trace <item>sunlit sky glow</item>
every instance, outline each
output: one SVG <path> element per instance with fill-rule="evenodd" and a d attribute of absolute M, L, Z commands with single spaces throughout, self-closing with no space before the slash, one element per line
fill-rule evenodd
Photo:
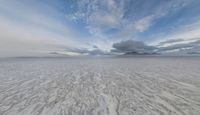
<path fill-rule="evenodd" d="M 153 51 L 154 50 L 160 52 L 171 52 L 175 51 L 178 53 L 199 53 L 200 41 L 200 0 L 0 0 L 0 57 L 13 56 L 42 56 L 56 54 L 79 55 L 87 55 L 89 54 L 94 55 L 115 54 L 116 52 L 139 51 L 146 52 L 146 49 Z M 124 47 L 123 45 L 127 46 L 126 41 L 129 41 L 129 47 Z M 140 45 L 131 46 L 139 42 Z"/>

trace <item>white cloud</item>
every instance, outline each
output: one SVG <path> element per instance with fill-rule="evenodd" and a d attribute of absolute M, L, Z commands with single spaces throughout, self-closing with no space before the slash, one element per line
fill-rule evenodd
<path fill-rule="evenodd" d="M 152 8 L 150 10 L 145 8 L 140 9 L 140 6 L 129 6 L 130 5 L 132 1 L 130 0 L 118 0 L 120 1 L 112 0 L 81 0 L 79 1 L 78 2 L 78 10 L 71 16 L 75 20 L 79 20 L 79 19 L 86 22 L 88 31 L 93 35 L 91 38 L 96 40 L 91 41 L 93 42 L 93 43 L 98 45 L 101 49 L 106 50 L 110 50 L 113 43 L 118 42 L 122 40 L 134 39 L 136 34 L 143 32 L 144 32 L 150 28 L 155 22 L 155 20 L 167 15 L 175 10 L 179 10 L 183 7 L 188 4 L 188 0 L 180 1 L 182 0 L 169 1 L 164 4 L 160 5 L 156 5 Z M 117 29 L 117 32 L 112 34 L 107 35 L 107 32 L 112 29 Z M 135 8 L 137 12 L 129 12 L 129 11 L 132 7 L 136 7 Z M 140 13 L 144 13 L 145 11 L 148 15 L 141 15 L 141 17 L 139 17 Z M 140 18 L 134 18 L 126 17 L 129 15 L 138 17 Z M 148 6 L 148 2 L 146 5 Z"/>
<path fill-rule="evenodd" d="M 84 18 L 88 25 L 87 27 L 90 33 L 94 35 L 95 36 L 102 37 L 104 32 L 110 29 L 115 28 L 119 28 L 122 21 L 123 21 L 124 5 L 123 7 L 124 1 L 120 1 L 119 3 L 115 3 L 117 2 L 113 0 L 98 0 L 90 1 L 86 0 L 82 0 L 78 2 L 78 11 L 73 15 L 76 16 L 80 19 L 82 19 Z"/>
<path fill-rule="evenodd" d="M 154 18 L 155 17 L 151 15 L 149 16 L 148 16 L 136 22 L 135 25 L 136 30 L 140 31 L 138 32 L 143 32 L 144 31 L 150 27 Z"/>
<path fill-rule="evenodd" d="M 191 2 L 188 0 L 179 0 L 169 1 L 164 4 L 155 6 L 149 11 L 150 10 L 144 8 L 139 11 L 140 7 L 135 5 L 133 6 L 129 6 L 129 4 L 133 4 L 131 0 L 122 0 L 118 1 L 114 0 L 92 0 L 94 1 L 86 0 L 81 0 L 79 1 L 78 2 L 78 11 L 73 15 L 77 17 L 75 19 L 81 18 L 79 19 L 85 19 L 88 25 L 88 27 L 87 28 L 92 35 L 102 38 L 108 37 L 105 33 L 111 29 L 116 29 L 121 30 L 118 32 L 113 34 L 113 36 L 108 36 L 116 39 L 129 39 L 139 32 L 143 32 L 149 29 L 150 26 L 153 25 L 154 21 L 166 15 L 171 12 L 176 11 L 174 10 L 179 10 Z M 133 15 L 131 16 L 138 15 L 138 18 L 140 14 L 140 13 L 144 13 L 146 12 L 148 14 L 136 19 L 134 18 L 127 18 L 127 15 Z M 128 10 L 132 8 L 132 7 L 136 7 L 135 8 L 137 12 L 131 12 Z M 148 2 L 146 5 L 148 6 Z"/>

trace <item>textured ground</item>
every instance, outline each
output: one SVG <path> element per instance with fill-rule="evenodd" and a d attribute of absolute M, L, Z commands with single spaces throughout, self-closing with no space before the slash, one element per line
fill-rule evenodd
<path fill-rule="evenodd" d="M 0 60 L 0 115 L 200 115 L 200 58 L 194 58 L 190 57 L 180 58 L 149 57 L 143 58 L 136 58 L 86 58 L 72 59 L 56 58 L 38 59 L 4 59 Z"/>

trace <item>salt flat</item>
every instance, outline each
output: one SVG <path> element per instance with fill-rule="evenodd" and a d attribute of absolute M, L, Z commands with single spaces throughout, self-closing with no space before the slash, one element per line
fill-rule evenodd
<path fill-rule="evenodd" d="M 200 58 L 196 57 L 137 57 L 133 58 L 39 58 L 5 59 L 0 60 L 0 115 L 200 115 Z"/>

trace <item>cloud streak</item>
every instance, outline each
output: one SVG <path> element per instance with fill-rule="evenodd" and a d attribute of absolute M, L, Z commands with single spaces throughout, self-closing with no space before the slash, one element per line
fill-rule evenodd
<path fill-rule="evenodd" d="M 90 55 L 95 55 L 93 56 L 98 55 L 111 55 L 111 53 L 109 52 L 104 51 L 99 49 L 99 48 L 90 49 L 84 48 L 68 48 L 64 51 L 75 53 L 77 54 Z"/>
<path fill-rule="evenodd" d="M 159 51 L 162 52 L 169 51 L 178 50 L 179 51 L 183 49 L 196 49 L 194 48 L 200 46 L 200 40 L 197 40 L 197 41 L 186 43 L 179 43 L 164 47 L 159 47 Z M 172 41 L 169 42 L 172 43 Z M 175 42 L 177 42 L 176 40 Z"/>

